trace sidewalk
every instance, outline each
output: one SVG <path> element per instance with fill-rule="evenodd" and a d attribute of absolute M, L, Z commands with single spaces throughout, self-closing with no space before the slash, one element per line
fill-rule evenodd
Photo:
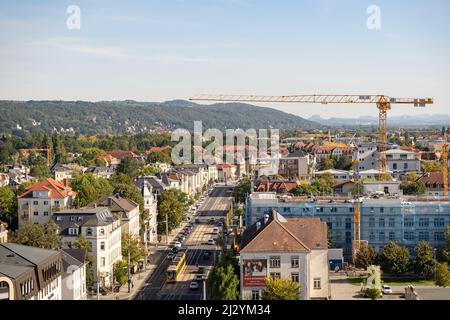
<path fill-rule="evenodd" d="M 128 284 L 122 285 L 119 290 L 119 292 L 111 293 L 107 295 L 101 295 L 97 296 L 93 295 L 88 299 L 95 300 L 131 300 L 140 290 L 145 283 L 145 280 L 149 278 L 158 265 L 147 262 L 145 270 L 133 275 L 131 280 L 133 285 L 129 294 L 128 291 Z M 148 244 L 149 254 L 149 260 L 155 260 L 157 261 L 156 257 L 165 254 L 168 247 L 165 240 L 165 236 L 161 237 L 163 241 L 159 244 Z M 169 245 L 183 228 L 191 221 L 183 221 L 181 225 L 176 229 L 172 230 L 169 234 Z"/>

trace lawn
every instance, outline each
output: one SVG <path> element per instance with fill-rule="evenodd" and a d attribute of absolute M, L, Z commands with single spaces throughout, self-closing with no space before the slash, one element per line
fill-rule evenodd
<path fill-rule="evenodd" d="M 384 278 L 382 277 L 383 284 L 391 286 L 405 286 L 411 284 L 409 285 L 420 286 L 434 286 L 434 281 L 432 280 L 428 280 L 413 278 L 394 278 L 390 277 L 388 278 Z M 367 277 L 350 277 L 346 279 L 351 283 L 351 284 L 359 286 L 366 278 Z"/>

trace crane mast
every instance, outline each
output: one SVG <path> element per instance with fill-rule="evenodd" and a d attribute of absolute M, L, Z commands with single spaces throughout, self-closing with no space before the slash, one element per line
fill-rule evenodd
<path fill-rule="evenodd" d="M 448 195 L 448 139 L 446 135 L 442 149 L 442 157 L 443 185 L 443 196 L 447 197 Z"/>

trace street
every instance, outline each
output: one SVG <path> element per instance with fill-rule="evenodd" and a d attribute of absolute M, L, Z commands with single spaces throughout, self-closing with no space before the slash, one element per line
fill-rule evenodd
<path fill-rule="evenodd" d="M 155 260 L 151 263 L 158 265 L 134 297 L 135 300 L 199 300 L 203 299 L 203 289 L 204 281 L 199 281 L 199 287 L 196 289 L 190 289 L 190 284 L 195 278 L 199 266 L 205 267 L 205 274 L 207 275 L 214 265 L 216 254 L 221 248 L 213 244 L 208 244 L 208 240 L 216 237 L 213 231 L 218 221 L 226 217 L 226 214 L 231 204 L 231 194 L 229 190 L 232 186 L 217 186 L 198 208 L 196 215 L 189 215 L 190 219 L 189 222 L 193 222 L 194 226 L 191 233 L 187 236 L 183 246 L 186 246 L 187 266 L 183 273 L 180 275 L 176 283 L 166 283 L 166 271 L 171 262 L 167 256 L 171 248 L 163 247 L 158 248 L 156 253 L 151 255 L 150 258 Z M 209 257 L 205 257 L 206 252 L 210 253 Z M 187 221 L 183 223 L 187 226 Z"/>

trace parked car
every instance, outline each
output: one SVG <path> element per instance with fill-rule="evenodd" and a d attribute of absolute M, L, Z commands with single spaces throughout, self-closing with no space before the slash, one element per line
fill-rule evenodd
<path fill-rule="evenodd" d="M 192 281 L 190 284 L 190 290 L 197 290 L 199 287 L 199 283 L 196 281 Z"/>
<path fill-rule="evenodd" d="M 206 267 L 201 266 L 199 267 L 198 268 L 198 274 L 202 274 L 203 275 L 204 274 L 206 269 L 204 268 Z"/>
<path fill-rule="evenodd" d="M 215 227 L 215 229 L 214 227 L 212 231 L 215 235 L 216 234 L 219 232 L 219 228 Z"/>
<path fill-rule="evenodd" d="M 391 287 L 390 287 L 386 285 L 382 285 L 381 290 L 382 294 L 392 294 L 392 290 Z"/>
<path fill-rule="evenodd" d="M 173 246 L 171 250 L 171 252 L 175 253 L 174 254 L 178 253 L 178 251 L 179 251 L 177 247 Z"/>
<path fill-rule="evenodd" d="M 214 245 L 215 244 L 215 240 L 213 239 L 209 239 L 207 243 L 210 245 Z"/>

